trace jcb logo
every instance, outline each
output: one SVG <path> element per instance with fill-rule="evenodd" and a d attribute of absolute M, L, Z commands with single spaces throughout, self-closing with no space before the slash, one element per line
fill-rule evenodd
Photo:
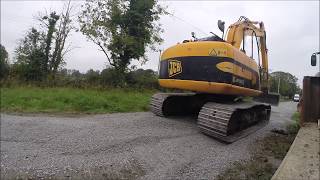
<path fill-rule="evenodd" d="M 168 69 L 169 77 L 171 77 L 181 73 L 182 71 L 182 66 L 180 61 L 176 60 L 169 60 L 168 63 Z"/>

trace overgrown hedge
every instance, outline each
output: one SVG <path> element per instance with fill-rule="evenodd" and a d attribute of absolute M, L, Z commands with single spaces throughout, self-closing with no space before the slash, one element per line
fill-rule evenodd
<path fill-rule="evenodd" d="M 150 69 L 145 70 L 143 69 L 139 69 L 130 71 L 125 74 L 126 79 L 124 84 L 119 84 L 117 81 L 117 75 L 112 68 L 108 68 L 101 71 L 95 71 L 91 69 L 85 73 L 82 73 L 77 70 L 63 69 L 58 72 L 54 80 L 40 81 L 28 81 L 19 75 L 15 74 L 15 71 L 10 72 L 9 76 L 5 79 L 1 80 L 1 86 L 7 87 L 22 86 L 20 85 L 29 86 L 57 87 L 89 88 L 103 88 L 118 87 L 125 88 L 148 89 L 158 89 L 160 88 L 157 81 L 158 76 L 156 72 Z"/>

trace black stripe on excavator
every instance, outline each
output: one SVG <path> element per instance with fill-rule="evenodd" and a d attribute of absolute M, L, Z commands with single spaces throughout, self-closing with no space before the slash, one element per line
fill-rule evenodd
<path fill-rule="evenodd" d="M 165 60 L 160 60 L 160 68 L 159 79 L 173 79 L 186 80 L 203 81 L 223 83 L 231 84 L 247 88 L 258 89 L 259 85 L 258 79 L 258 73 L 250 68 L 236 61 L 231 58 L 224 57 L 200 56 L 189 56 L 185 57 L 178 57 L 172 58 Z M 234 75 L 230 73 L 219 70 L 216 65 L 222 62 L 230 62 L 240 66 L 249 71 L 252 72 L 252 75 L 256 76 L 257 83 L 253 85 L 251 80 L 246 79 L 242 77 Z M 169 72 L 168 61 L 176 61 L 180 63 L 181 69 L 178 69 L 178 71 L 173 73 Z"/>

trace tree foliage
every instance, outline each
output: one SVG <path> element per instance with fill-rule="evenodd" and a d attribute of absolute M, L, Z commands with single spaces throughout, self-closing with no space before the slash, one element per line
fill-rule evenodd
<path fill-rule="evenodd" d="M 162 42 L 160 35 L 162 31 L 160 25 L 156 23 L 159 19 L 161 14 L 165 13 L 164 9 L 154 0 L 110 0 L 100 1 L 88 0 L 83 7 L 83 11 L 79 17 L 80 26 L 80 30 L 86 37 L 99 46 L 100 50 L 105 54 L 111 66 L 113 66 L 118 73 L 116 76 L 124 78 L 124 73 L 128 70 L 127 68 L 132 60 L 137 60 L 144 62 L 147 60 L 145 54 L 146 48 L 156 49 L 154 45 Z"/>
<path fill-rule="evenodd" d="M 62 69 L 58 71 L 56 76 L 57 82 L 54 86 L 60 86 L 64 87 L 67 86 L 79 88 L 100 88 L 115 87 L 118 85 L 116 80 L 114 77 L 115 73 L 115 69 L 112 67 L 107 67 L 101 71 L 95 70 L 97 71 L 91 69 L 84 73 L 79 72 L 78 70 Z M 125 75 L 127 85 L 132 88 L 144 89 L 145 88 L 150 89 L 155 88 L 159 88 L 157 81 L 157 76 L 156 72 L 150 69 L 145 70 L 143 69 L 139 69 L 135 70 L 132 70 Z"/>
<path fill-rule="evenodd" d="M 132 71 L 130 72 L 127 77 L 128 79 L 128 83 L 137 87 L 140 88 L 146 87 L 151 88 L 151 87 L 154 88 L 158 87 L 157 77 L 158 79 L 157 73 L 150 69 L 145 70 L 143 69 L 138 69 L 134 71 Z"/>
<path fill-rule="evenodd" d="M 0 44 L 0 80 L 2 80 L 4 79 L 8 76 L 9 72 L 8 54 L 8 53 L 3 45 Z"/>
<path fill-rule="evenodd" d="M 18 75 L 20 79 L 27 81 L 41 81 L 50 80 L 54 79 L 57 72 L 58 68 L 64 65 L 64 60 L 63 58 L 68 49 L 65 48 L 65 43 L 66 39 L 70 32 L 72 28 L 70 16 L 71 7 L 70 6 L 70 0 L 60 15 L 59 15 L 54 11 L 47 15 L 41 15 L 39 19 L 40 23 L 44 28 L 40 30 L 33 27 L 27 32 L 25 37 L 21 40 L 18 46 L 15 51 L 16 56 L 15 57 L 16 61 L 13 67 L 14 72 Z"/>
<path fill-rule="evenodd" d="M 44 65 L 45 53 L 44 48 L 45 50 L 45 34 L 40 32 L 36 29 L 35 28 L 31 28 L 27 33 L 24 39 L 21 40 L 19 45 L 16 49 L 15 52 L 16 56 L 15 54 L 16 61 L 13 67 L 14 74 L 17 74 L 20 79 L 27 81 L 38 81 L 42 80 L 44 74 L 43 71 L 45 67 Z"/>
<path fill-rule="evenodd" d="M 298 79 L 298 78 L 293 75 L 289 73 L 280 71 L 275 71 L 277 72 L 272 72 L 270 75 L 270 90 L 273 92 L 277 92 L 278 90 L 279 80 L 280 78 L 280 82 L 279 91 L 282 96 L 286 96 L 290 98 L 292 98 L 294 95 L 295 94 L 300 92 L 300 89 L 297 83 Z"/>
<path fill-rule="evenodd" d="M 50 70 L 53 77 L 53 79 L 59 67 L 65 64 L 64 58 L 65 54 L 69 52 L 71 50 L 67 48 L 65 48 L 65 44 L 66 40 L 69 35 L 71 30 L 73 29 L 72 22 L 70 15 L 70 13 L 72 9 L 70 5 L 70 0 L 66 6 L 64 12 L 63 10 L 60 16 L 60 20 L 57 29 L 55 39 L 54 49 L 52 53 L 50 64 Z"/>
<path fill-rule="evenodd" d="M 43 16 L 42 19 L 43 21 L 47 20 L 49 22 L 45 25 L 47 25 L 47 33 L 46 38 L 44 44 L 45 42 L 45 53 L 44 66 L 44 70 L 46 74 L 48 70 L 49 70 L 47 66 L 48 66 L 49 60 L 51 55 L 50 54 L 51 47 L 53 38 L 53 34 L 56 29 L 56 24 L 60 17 L 55 13 L 57 12 L 53 12 L 49 15 L 51 16 Z"/>

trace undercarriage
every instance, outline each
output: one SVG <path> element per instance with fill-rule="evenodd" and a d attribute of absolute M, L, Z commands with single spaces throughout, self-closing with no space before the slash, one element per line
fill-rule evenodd
<path fill-rule="evenodd" d="M 271 107 L 269 104 L 259 103 L 252 101 L 244 101 L 235 96 L 218 95 L 210 94 L 184 93 L 158 93 L 153 96 L 150 105 L 151 111 L 156 115 L 165 117 L 174 116 L 197 115 L 198 117 L 197 123 L 201 132 L 225 143 L 231 143 L 254 132 L 267 124 L 270 118 Z"/>

